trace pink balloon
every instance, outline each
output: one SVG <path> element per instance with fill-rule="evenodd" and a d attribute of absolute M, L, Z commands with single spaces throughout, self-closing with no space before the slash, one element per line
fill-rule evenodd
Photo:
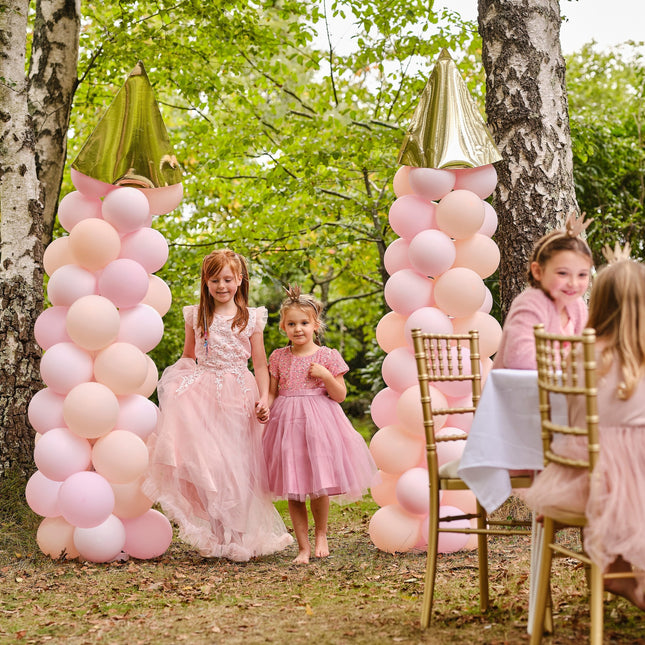
<path fill-rule="evenodd" d="M 36 320 L 34 327 L 34 334 L 36 341 L 41 348 L 45 350 L 58 343 L 71 341 L 66 329 L 66 319 L 68 307 L 54 306 L 46 309 L 40 314 Z"/>
<path fill-rule="evenodd" d="M 437 551 L 440 553 L 450 553 L 458 551 L 464 548 L 469 538 L 469 534 L 455 533 L 443 533 L 439 533 Z M 441 528 L 470 528 L 470 520 L 466 519 L 460 520 L 446 521 L 438 523 Z M 450 516 L 455 516 L 464 515 L 464 511 L 456 507 L 452 507 L 447 505 L 442 505 L 439 510 L 440 518 L 444 518 Z"/>
<path fill-rule="evenodd" d="M 371 495 L 375 503 L 382 507 L 387 505 L 396 503 L 396 484 L 398 480 L 398 475 L 379 470 L 378 473 L 378 483 L 374 484 L 370 489 Z"/>
<path fill-rule="evenodd" d="M 417 367 L 416 360 L 413 352 L 407 346 L 397 348 L 393 350 L 385 356 L 382 366 L 382 376 L 387 386 L 398 392 L 401 392 L 418 382 Z"/>
<path fill-rule="evenodd" d="M 52 305 L 68 307 L 79 298 L 88 295 L 97 293 L 97 282 L 94 274 L 81 267 L 74 264 L 66 264 L 55 270 L 48 281 L 47 290 L 48 297 Z"/>
<path fill-rule="evenodd" d="M 409 175 L 409 183 L 415 193 L 431 201 L 439 200 L 451 191 L 455 185 L 456 178 L 454 173 L 446 170 L 419 167 L 411 169 Z"/>
<path fill-rule="evenodd" d="M 121 244 L 119 234 L 112 225 L 101 219 L 87 219 L 78 223 L 69 234 L 70 248 L 77 264 L 88 270 L 93 272 L 103 268 L 119 256 Z"/>
<path fill-rule="evenodd" d="M 435 277 L 440 275 L 450 268 L 455 261 L 456 255 L 455 244 L 446 234 L 438 230 L 431 229 L 419 232 L 409 243 L 408 257 L 413 268 L 423 275 Z"/>
<path fill-rule="evenodd" d="M 382 317 L 377 326 L 375 332 L 376 340 L 383 351 L 389 352 L 398 347 L 406 346 L 406 341 L 404 333 L 404 328 L 406 317 L 399 314 L 394 311 L 390 311 Z"/>
<path fill-rule="evenodd" d="M 73 537 L 74 527 L 70 524 L 62 517 L 46 517 L 40 524 L 37 532 L 36 539 L 39 547 L 44 554 L 49 556 L 54 559 L 73 559 L 78 557 L 78 552 L 73 542 Z"/>
<path fill-rule="evenodd" d="M 421 529 L 421 522 L 419 516 L 410 514 L 395 503 L 378 509 L 370 520 L 368 531 L 371 540 L 378 549 L 389 553 L 406 552 L 413 548 L 418 541 Z"/>
<path fill-rule="evenodd" d="M 146 197 L 149 203 L 150 213 L 153 216 L 166 214 L 177 208 L 181 201 L 183 196 L 183 187 L 181 183 L 157 188 L 143 189 L 139 189 Z"/>
<path fill-rule="evenodd" d="M 111 224 L 123 235 L 131 232 L 145 225 L 150 215 L 150 206 L 147 198 L 141 191 L 133 187 L 119 187 L 107 194 L 103 201 L 102 212 L 103 218 Z"/>
<path fill-rule="evenodd" d="M 162 234 L 158 231 L 152 228 L 144 227 L 125 236 L 121 241 L 121 246 L 120 257 L 130 259 L 135 261 L 143 267 L 147 273 L 154 273 L 162 268 L 168 258 L 168 244 Z"/>
<path fill-rule="evenodd" d="M 376 464 L 379 469 L 391 474 L 400 474 L 417 464 L 424 449 L 424 444 L 420 437 L 410 435 L 395 425 L 383 427 L 376 432 L 371 439 L 369 449 Z"/>
<path fill-rule="evenodd" d="M 111 262 L 106 266 L 98 280 L 98 291 L 100 295 L 110 299 L 118 308 L 127 308 L 132 307 L 140 303 L 146 295 L 149 287 L 149 280 L 147 272 L 138 262 L 124 257 Z"/>
<path fill-rule="evenodd" d="M 393 190 L 397 198 L 413 192 L 409 182 L 409 173 L 411 169 L 409 166 L 400 166 L 396 172 L 393 181 Z"/>
<path fill-rule="evenodd" d="M 109 299 L 97 295 L 89 295 L 78 299 L 69 308 L 66 320 L 67 333 L 76 344 L 89 351 L 95 351 L 104 348 L 115 340 L 119 332 L 120 319 L 119 312 Z"/>
<path fill-rule="evenodd" d="M 484 202 L 484 221 L 477 233 L 491 237 L 496 233 L 498 223 L 498 218 L 496 213 L 492 206 L 488 202 Z"/>
<path fill-rule="evenodd" d="M 74 544 L 82 558 L 89 561 L 100 563 L 113 561 L 120 555 L 124 548 L 126 536 L 125 529 L 121 520 L 115 516 L 111 514 L 102 522 L 92 527 L 79 527 L 74 530 Z"/>
<path fill-rule="evenodd" d="M 157 429 L 159 414 L 159 410 L 155 403 L 145 397 L 138 394 L 134 394 L 125 396 L 119 398 L 119 411 L 116 423 L 116 428 L 134 433 L 144 440 Z"/>
<path fill-rule="evenodd" d="M 469 395 L 472 391 L 472 381 L 438 381 L 432 384 L 448 397 L 460 397 Z M 442 355 L 442 361 L 436 361 L 437 367 L 442 366 L 445 375 L 458 373 L 458 364 L 459 358 L 456 347 L 452 346 L 449 351 L 450 355 L 450 364 L 446 355 Z M 462 347 L 461 358 L 463 375 L 472 375 L 470 351 L 467 347 Z M 445 346 L 441 349 L 445 352 Z"/>
<path fill-rule="evenodd" d="M 41 471 L 36 471 L 30 478 L 27 483 L 25 491 L 26 500 L 30 508 L 37 514 L 44 517 L 56 517 L 60 515 L 60 508 L 58 502 L 58 496 L 61 482 L 48 479 Z"/>
<path fill-rule="evenodd" d="M 486 295 L 486 288 L 482 279 L 475 271 L 462 267 L 457 267 L 448 270 L 435 281 L 434 292 L 435 301 L 438 307 L 448 315 L 456 317 L 464 317 L 469 316 L 478 310 L 484 302 Z"/>
<path fill-rule="evenodd" d="M 146 353 L 150 351 L 159 344 L 163 336 L 164 328 L 164 323 L 159 313 L 151 306 L 144 304 L 139 304 L 134 307 L 120 310 L 120 327 L 118 333 L 118 341 L 130 343 L 139 348 L 142 352 Z"/>
<path fill-rule="evenodd" d="M 482 199 L 489 197 L 493 192 L 497 183 L 497 175 L 494 165 L 487 165 L 474 168 L 454 169 L 452 172 L 456 175 L 455 190 L 463 189 L 473 192 Z"/>
<path fill-rule="evenodd" d="M 425 516 L 429 511 L 429 498 L 430 488 L 428 472 L 425 468 L 415 467 L 409 469 L 401 474 L 396 485 L 396 498 L 401 507 L 409 513 Z"/>
<path fill-rule="evenodd" d="M 404 195 L 393 202 L 389 211 L 389 221 L 392 228 L 396 234 L 402 237 L 410 239 L 423 230 L 430 228 L 435 228 L 436 224 L 435 215 L 435 204 L 430 201 L 416 195 L 412 194 L 410 195 Z"/>
<path fill-rule="evenodd" d="M 154 502 L 144 494 L 141 487 L 142 482 L 146 476 L 141 476 L 133 481 L 123 484 L 111 483 L 115 496 L 115 505 L 113 514 L 123 520 L 138 517 L 150 509 Z"/>
<path fill-rule="evenodd" d="M 409 347 L 412 348 L 413 344 L 411 333 L 412 329 L 420 329 L 425 333 L 429 333 L 448 334 L 453 333 L 453 326 L 449 317 L 442 311 L 436 307 L 422 307 L 411 313 L 404 325 L 404 333 Z"/>
<path fill-rule="evenodd" d="M 70 171 L 71 180 L 77 190 L 89 197 L 102 198 L 117 187 L 116 186 L 90 177 L 81 173 L 72 167 Z"/>
<path fill-rule="evenodd" d="M 442 504 L 455 507 L 462 510 L 464 514 L 475 513 L 476 511 L 476 498 L 473 492 L 469 490 L 448 490 L 443 491 Z M 473 526 L 476 527 L 476 520 Z"/>
<path fill-rule="evenodd" d="M 396 412 L 396 405 L 400 394 L 390 388 L 386 387 L 378 392 L 373 398 L 370 409 L 371 417 L 376 426 L 380 428 L 390 425 L 394 425 L 397 421 Z"/>
<path fill-rule="evenodd" d="M 397 403 L 396 411 L 400 426 L 405 432 L 414 436 L 424 438 L 425 434 L 421 401 L 421 397 L 419 385 L 413 385 L 402 393 Z M 447 401 L 445 396 L 438 390 L 430 385 L 430 394 L 433 405 L 436 409 L 447 407 Z M 438 415 L 433 417 L 435 434 L 444 424 L 447 417 Z"/>
<path fill-rule="evenodd" d="M 141 386 L 139 386 L 133 394 L 138 394 L 147 398 L 153 394 L 157 386 L 159 376 L 157 368 L 153 360 L 148 355 L 144 354 L 147 362 L 147 375 Z"/>
<path fill-rule="evenodd" d="M 489 314 L 492 308 L 493 304 L 493 297 L 491 291 L 486 287 L 486 294 L 484 302 L 478 311 L 483 312 L 481 313 Z"/>
<path fill-rule="evenodd" d="M 45 384 L 55 392 L 59 394 L 66 394 L 77 385 L 91 379 L 93 371 L 93 361 L 89 353 L 70 342 L 62 342 L 52 346 L 43 354 L 40 364 L 40 373 Z"/>
<path fill-rule="evenodd" d="M 444 426 L 434 433 L 436 437 L 445 437 L 460 436 L 464 438 L 453 441 L 442 441 L 437 443 L 437 459 L 440 466 L 450 462 L 460 460 L 464 450 L 467 436 L 465 432 L 461 429 L 456 427 Z"/>
<path fill-rule="evenodd" d="M 491 238 L 481 234 L 475 234 L 468 238 L 456 241 L 455 245 L 456 251 L 456 257 L 454 263 L 454 267 L 466 267 L 476 272 L 480 277 L 485 278 L 489 277 L 497 270 L 500 260 L 500 253 L 496 244 Z"/>
<path fill-rule="evenodd" d="M 449 427 L 456 428 L 467 434 L 470 430 L 473 418 L 473 413 L 448 414 L 444 427 Z M 460 408 L 461 407 L 472 407 L 472 396 L 470 393 L 466 396 L 457 398 L 452 397 L 448 397 L 448 403 L 450 407 Z"/>
<path fill-rule="evenodd" d="M 99 525 L 109 517 L 114 507 L 114 494 L 110 485 L 105 478 L 97 473 L 89 471 L 74 473 L 62 483 L 59 494 L 59 500 L 62 516 L 71 524 L 77 527 L 90 528 Z"/>
<path fill-rule="evenodd" d="M 119 404 L 116 396 L 107 386 L 94 382 L 80 383 L 71 390 L 65 399 L 63 406 L 63 414 L 67 427 L 73 432 L 81 437 L 92 439 L 97 438 L 112 430 L 115 426 L 119 410 Z"/>
<path fill-rule="evenodd" d="M 146 356 L 140 349 L 130 343 L 116 342 L 108 346 L 97 354 L 94 361 L 94 374 L 96 381 L 108 387 L 117 395 L 123 395 L 134 394 L 146 379 L 148 371 Z"/>
<path fill-rule="evenodd" d="M 408 315 L 418 308 L 433 305 L 433 281 L 411 269 L 403 269 L 394 273 L 387 281 L 384 288 L 384 296 L 387 303 L 393 310 L 404 316 Z"/>
<path fill-rule="evenodd" d="M 28 406 L 28 420 L 36 432 L 40 434 L 44 434 L 53 428 L 64 426 L 63 409 L 64 396 L 47 387 L 37 392 L 32 398 Z"/>
<path fill-rule="evenodd" d="M 141 303 L 151 305 L 163 317 L 169 311 L 172 301 L 172 297 L 171 292 L 168 286 L 162 279 L 155 275 L 149 275 L 149 283 L 146 294 Z"/>
<path fill-rule="evenodd" d="M 121 484 L 131 482 L 143 474 L 148 465 L 148 448 L 142 439 L 134 433 L 124 430 L 113 430 L 97 440 L 92 449 L 92 460 L 95 470 L 106 478 L 110 483 Z"/>
<path fill-rule="evenodd" d="M 409 241 L 403 238 L 397 238 L 387 247 L 383 259 L 385 268 L 389 275 L 391 275 L 397 271 L 412 268 L 408 256 Z"/>
<path fill-rule="evenodd" d="M 46 275 L 51 276 L 59 268 L 67 264 L 74 264 L 75 260 L 69 242 L 69 236 L 65 236 L 54 239 L 46 248 L 43 257 L 43 264 Z"/>
<path fill-rule="evenodd" d="M 480 311 L 477 311 L 467 317 L 454 319 L 453 323 L 456 333 L 466 333 L 473 329 L 479 331 L 479 346 L 481 358 L 492 356 L 497 350 L 501 341 L 502 331 L 502 327 L 496 319 L 488 314 Z"/>
<path fill-rule="evenodd" d="M 86 195 L 78 191 L 72 191 L 64 196 L 59 204 L 57 213 L 60 224 L 65 230 L 69 232 L 81 221 L 88 218 L 100 218 L 102 203 L 100 199 L 95 197 Z"/>
<path fill-rule="evenodd" d="M 71 475 L 78 472 L 87 470 L 90 466 L 92 449 L 88 441 L 71 432 L 66 428 L 53 428 L 41 437 L 34 447 L 34 460 L 37 467 L 44 476 L 51 480 L 61 482 L 65 480 Z"/>
<path fill-rule="evenodd" d="M 166 551 L 172 540 L 172 526 L 166 517 L 158 511 L 151 509 L 139 517 L 131 519 L 124 520 L 126 535 L 124 550 L 132 557 L 139 559 L 149 559 L 158 557 Z"/>
<path fill-rule="evenodd" d="M 436 206 L 436 223 L 438 228 L 452 238 L 461 239 L 471 236 L 480 229 L 484 221 L 484 203 L 475 193 L 465 190 L 454 190 L 446 195 Z"/>

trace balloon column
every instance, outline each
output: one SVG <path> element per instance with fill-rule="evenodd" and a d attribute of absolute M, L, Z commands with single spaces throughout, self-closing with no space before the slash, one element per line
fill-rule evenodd
<path fill-rule="evenodd" d="M 489 370 L 501 336 L 501 325 L 490 315 L 493 299 L 483 280 L 495 273 L 500 259 L 498 247 L 491 238 L 497 227 L 496 212 L 485 200 L 495 189 L 497 177 L 492 163 L 501 158 L 450 56 L 444 49 L 424 91 L 399 155 L 400 167 L 393 180 L 395 199 L 388 214 L 391 227 L 398 236 L 387 248 L 384 259 L 389 278 L 385 284 L 384 297 L 391 310 L 377 323 L 376 340 L 386 354 L 381 370 L 386 387 L 373 398 L 371 416 L 378 428 L 369 445 L 381 475 L 381 482 L 370 490 L 379 508 L 370 520 L 369 535 L 379 550 L 398 552 L 427 548 L 429 489 L 422 411 L 411 332 L 415 328 L 434 333 L 459 333 L 479 329 L 483 376 Z M 471 421 L 465 414 L 435 420 L 436 434 L 463 435 L 464 441 L 437 444 L 440 465 L 460 458 Z M 441 407 L 470 405 L 470 383 L 439 383 L 430 389 L 433 400 Z M 441 500 L 440 515 L 461 515 L 475 511 L 475 499 L 471 491 L 444 491 Z M 470 546 L 467 534 L 441 533 L 439 539 L 439 552 L 451 552 Z"/>
<path fill-rule="evenodd" d="M 26 498 L 33 511 L 44 517 L 36 534 L 40 550 L 54 558 L 80 558 L 99 563 L 124 557 L 151 558 L 163 554 L 173 537 L 170 523 L 141 491 L 141 483 L 148 464 L 147 438 L 157 426 L 158 408 L 148 397 L 156 390 L 158 370 L 148 354 L 161 340 L 164 329 L 162 318 L 171 306 L 170 289 L 156 274 L 168 258 L 168 244 L 162 235 L 151 227 L 153 216 L 168 213 L 179 205 L 182 197 L 181 173 L 174 158 L 143 64 L 138 64 L 72 165 L 71 176 L 75 189 L 61 200 L 58 211 L 59 223 L 68 234 L 56 239 L 46 248 L 43 265 L 48 276 L 47 295 L 52 306 L 39 315 L 35 327 L 35 338 L 44 351 L 40 368 L 45 387 L 32 398 L 27 415 L 37 433 L 34 454 L 37 470 L 26 485 Z M 152 177 L 147 169 L 163 169 Z"/>

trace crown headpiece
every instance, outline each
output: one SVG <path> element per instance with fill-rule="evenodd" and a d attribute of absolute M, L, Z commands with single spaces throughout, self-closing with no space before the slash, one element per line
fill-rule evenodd
<path fill-rule="evenodd" d="M 586 220 L 584 211 L 578 218 L 573 212 L 568 216 L 565 222 L 565 230 L 568 237 L 577 237 L 586 230 L 593 220 L 593 218 Z"/>
<path fill-rule="evenodd" d="M 298 285 L 294 285 L 288 284 L 284 289 L 286 293 L 288 300 L 292 303 L 296 303 L 300 302 L 301 296 L 301 287 Z"/>
<path fill-rule="evenodd" d="M 613 248 L 607 244 L 602 247 L 602 254 L 610 265 L 617 262 L 631 259 L 630 254 L 631 249 L 629 243 L 627 243 L 621 248 L 620 244 L 616 242 Z"/>

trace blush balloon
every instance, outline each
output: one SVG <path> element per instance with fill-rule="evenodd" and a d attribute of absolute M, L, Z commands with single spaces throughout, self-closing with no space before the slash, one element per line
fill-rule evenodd
<path fill-rule="evenodd" d="M 425 516 L 429 511 L 430 488 L 428 471 L 424 468 L 414 467 L 402 473 L 397 482 L 396 487 L 396 497 L 397 501 L 402 508 L 409 513 Z"/>
<path fill-rule="evenodd" d="M 104 477 L 95 472 L 85 471 L 71 475 L 62 483 L 59 494 L 59 500 L 62 516 L 71 524 L 77 527 L 90 528 L 99 525 L 109 517 L 114 507 L 114 494 L 110 485 Z"/>
<path fill-rule="evenodd" d="M 408 315 L 418 308 L 433 305 L 433 282 L 425 276 L 411 269 L 404 269 L 394 273 L 387 281 L 384 288 L 384 297 L 391 309 L 404 316 Z"/>
<path fill-rule="evenodd" d="M 476 497 L 472 491 L 468 490 L 447 490 L 443 492 L 442 503 L 448 506 L 452 506 L 462 510 L 464 514 L 476 513 Z"/>
<path fill-rule="evenodd" d="M 413 548 L 419 539 L 421 528 L 421 522 L 419 517 L 408 513 L 397 504 L 392 504 L 378 509 L 370 520 L 368 531 L 371 540 L 378 549 L 389 553 L 406 552 Z"/>
<path fill-rule="evenodd" d="M 436 223 L 438 228 L 452 238 L 459 239 L 466 238 L 476 233 L 481 227 L 484 221 L 484 210 L 483 201 L 473 192 L 466 190 L 454 190 L 446 195 L 436 206 Z"/>
<path fill-rule="evenodd" d="M 422 307 L 411 313 L 404 325 L 404 334 L 409 347 L 413 349 L 413 343 L 411 333 L 413 329 L 419 329 L 425 333 L 449 334 L 453 333 L 453 326 L 450 318 L 442 311 L 436 307 Z"/>
<path fill-rule="evenodd" d="M 400 395 L 395 391 L 387 387 L 378 392 L 374 397 L 371 404 L 370 411 L 371 417 L 376 426 L 380 428 L 390 425 L 394 425 L 397 421 L 396 412 L 396 405 Z"/>
<path fill-rule="evenodd" d="M 135 261 L 143 267 L 147 273 L 154 273 L 163 267 L 168 258 L 169 253 L 168 244 L 163 236 L 159 231 L 147 227 L 143 227 L 125 236 L 121 241 L 120 257 L 130 259 Z"/>
<path fill-rule="evenodd" d="M 138 478 L 146 469 L 148 465 L 148 448 L 142 439 L 134 433 L 124 430 L 113 430 L 98 439 L 92 449 L 92 462 L 96 471 L 107 479 L 110 483 L 121 484 L 130 482 Z"/>
<path fill-rule="evenodd" d="M 382 317 L 377 326 L 375 332 L 376 340 L 383 351 L 390 352 L 396 348 L 407 345 L 404 333 L 404 328 L 406 317 L 401 315 L 394 311 L 390 311 Z"/>
<path fill-rule="evenodd" d="M 141 395 L 147 398 L 153 394 L 157 386 L 159 376 L 157 368 L 153 360 L 148 355 L 144 354 L 144 356 L 147 362 L 147 374 L 143 383 L 132 393 Z"/>
<path fill-rule="evenodd" d="M 391 226 L 395 233 L 401 237 L 410 239 L 423 230 L 430 228 L 435 228 L 436 224 L 435 213 L 435 204 L 430 201 L 416 195 L 410 194 L 397 198 L 390 207 L 389 214 L 389 221 Z"/>
<path fill-rule="evenodd" d="M 150 509 L 141 516 L 123 521 L 126 533 L 126 538 L 124 549 L 130 556 L 139 559 L 150 559 L 158 557 L 166 551 L 172 540 L 172 527 L 169 521 L 163 514 L 156 510 Z"/>
<path fill-rule="evenodd" d="M 474 168 L 454 169 L 453 171 L 456 177 L 454 190 L 467 190 L 472 192 L 482 199 L 489 197 L 493 192 L 497 183 L 497 172 L 492 164 L 486 165 Z"/>
<path fill-rule="evenodd" d="M 389 275 L 391 275 L 400 270 L 412 268 L 408 256 L 409 241 L 403 238 L 398 238 L 388 245 L 384 254 L 384 265 Z"/>
<path fill-rule="evenodd" d="M 125 529 L 121 520 L 111 513 L 102 523 L 92 527 L 79 527 L 74 530 L 74 544 L 83 559 L 93 562 L 101 563 L 113 561 L 120 555 L 124 548 L 126 536 Z"/>
<path fill-rule="evenodd" d="M 126 430 L 138 435 L 141 439 L 145 440 L 156 430 L 159 416 L 159 410 L 155 403 L 145 397 L 138 394 L 134 394 L 125 396 L 119 398 L 119 411 L 115 426 L 117 429 Z"/>
<path fill-rule="evenodd" d="M 129 233 L 145 225 L 150 217 L 150 206 L 147 198 L 139 189 L 132 187 L 118 187 L 103 198 L 102 217 L 113 226 L 122 235 Z"/>
<path fill-rule="evenodd" d="M 84 268 L 93 272 L 103 268 L 119 256 L 121 243 L 118 232 L 107 222 L 100 219 L 87 219 L 80 222 L 74 227 L 69 236 L 71 250 L 77 263 Z"/>
<path fill-rule="evenodd" d="M 118 337 L 120 321 L 119 312 L 110 300 L 98 295 L 89 295 L 78 299 L 69 308 L 66 319 L 66 325 L 67 333 L 76 344 L 89 351 L 97 351 L 112 343 Z"/>
<path fill-rule="evenodd" d="M 493 304 L 493 297 L 491 291 L 486 287 L 486 294 L 484 302 L 478 311 L 483 312 L 481 313 L 489 314 L 492 309 Z"/>
<path fill-rule="evenodd" d="M 141 486 L 144 477 L 142 476 L 133 481 L 123 484 L 119 484 L 111 483 L 115 498 L 115 505 L 113 514 L 123 520 L 138 517 L 150 509 L 154 502 L 143 493 Z"/>
<path fill-rule="evenodd" d="M 100 437 L 113 429 L 117 420 L 119 409 L 119 404 L 116 395 L 107 387 L 100 383 L 88 382 L 79 384 L 71 390 L 64 400 L 63 409 L 63 414 L 67 427 L 73 432 L 81 437 L 92 439 Z"/>
<path fill-rule="evenodd" d="M 79 191 L 72 191 L 63 197 L 59 204 L 57 213 L 60 224 L 66 231 L 70 232 L 80 221 L 90 218 L 100 218 L 102 202 L 99 198 L 83 194 Z"/>
<path fill-rule="evenodd" d="M 179 205 L 183 197 L 183 185 L 179 183 L 177 184 L 162 187 L 145 189 L 139 189 L 146 197 L 148 201 L 150 210 L 150 215 L 154 216 L 168 214 Z"/>
<path fill-rule="evenodd" d="M 38 391 L 32 398 L 28 406 L 28 420 L 36 432 L 40 434 L 44 434 L 53 428 L 64 426 L 63 409 L 64 396 L 56 392 L 50 388 L 46 387 Z"/>
<path fill-rule="evenodd" d="M 410 169 L 409 178 L 409 182 L 413 192 L 431 201 L 439 200 L 449 193 L 455 187 L 456 177 L 453 172 L 445 170 L 430 168 L 415 168 Z"/>
<path fill-rule="evenodd" d="M 471 330 L 479 330 L 479 343 L 480 355 L 483 357 L 491 357 L 497 350 L 501 341 L 502 333 L 502 328 L 499 322 L 489 314 L 479 311 L 477 311 L 467 317 L 454 319 L 453 323 L 456 333 L 467 333 Z"/>
<path fill-rule="evenodd" d="M 69 236 L 64 236 L 55 239 L 45 249 L 43 256 L 43 265 L 45 272 L 48 276 L 52 276 L 55 271 L 62 266 L 75 263 L 75 259 L 69 244 Z"/>
<path fill-rule="evenodd" d="M 45 517 L 56 517 L 60 515 L 60 508 L 58 502 L 58 494 L 62 482 L 49 479 L 41 472 L 38 469 L 30 478 L 27 483 L 25 491 L 26 500 L 30 508 L 38 515 Z"/>
<path fill-rule="evenodd" d="M 424 448 L 423 442 L 420 437 L 410 435 L 396 426 L 392 425 L 381 428 L 372 437 L 369 445 L 369 449 L 376 464 L 379 469 L 391 474 L 399 474 L 413 467 L 418 463 Z"/>
<path fill-rule="evenodd" d="M 96 356 L 94 362 L 94 374 L 96 381 L 108 387 L 117 395 L 123 395 L 134 394 L 146 379 L 148 368 L 145 354 L 138 348 L 130 343 L 120 342 L 115 342 L 99 352 Z"/>
<path fill-rule="evenodd" d="M 55 270 L 48 281 L 47 290 L 48 297 L 52 305 L 68 307 L 79 298 L 87 295 L 91 295 L 97 293 L 97 282 L 93 273 L 75 264 L 66 264 Z"/>
<path fill-rule="evenodd" d="M 70 173 L 71 179 L 73 184 L 77 190 L 88 197 L 101 198 L 103 197 L 116 188 L 116 186 L 90 177 L 80 172 L 73 168 L 71 168 Z"/>
<path fill-rule="evenodd" d="M 484 220 L 482 225 L 477 232 L 480 234 L 492 237 L 496 232 L 498 224 L 498 218 L 495 210 L 488 202 L 484 202 Z"/>
<path fill-rule="evenodd" d="M 40 314 L 36 320 L 34 327 L 34 334 L 36 341 L 41 348 L 45 350 L 58 343 L 63 342 L 72 342 L 67 332 L 66 325 L 67 307 L 54 306 L 46 309 Z"/>
<path fill-rule="evenodd" d="M 500 253 L 496 243 L 491 238 L 481 234 L 476 234 L 468 238 L 455 242 L 456 255 L 454 263 L 454 267 L 465 267 L 474 271 L 482 278 L 486 278 L 492 275 L 497 270 L 500 260 Z"/>
<path fill-rule="evenodd" d="M 396 503 L 396 484 L 398 480 L 398 475 L 389 473 L 380 469 L 378 472 L 378 483 L 374 484 L 370 489 L 371 496 L 375 503 L 382 507 L 387 505 Z"/>
<path fill-rule="evenodd" d="M 387 386 L 398 392 L 401 392 L 418 382 L 417 367 L 416 360 L 413 352 L 407 346 L 397 348 L 393 350 L 385 356 L 382 366 L 382 376 Z"/>
<path fill-rule="evenodd" d="M 451 441 L 443 441 L 437 442 L 437 458 L 439 467 L 447 463 L 460 460 L 464 450 L 467 436 L 465 432 L 459 428 L 446 426 L 444 425 L 441 429 L 435 432 L 435 437 L 449 437 L 458 436 L 464 438 Z"/>
<path fill-rule="evenodd" d="M 413 192 L 409 182 L 409 174 L 412 167 L 406 166 L 400 166 L 396 172 L 393 181 L 393 189 L 396 197 L 401 197 Z"/>
<path fill-rule="evenodd" d="M 462 267 L 456 267 L 449 270 L 436 279 L 434 287 L 434 296 L 437 306 L 448 315 L 456 317 L 466 317 L 477 311 L 483 304 L 486 294 L 486 288 L 482 279 L 475 271 Z"/>
<path fill-rule="evenodd" d="M 62 342 L 54 345 L 47 349 L 41 358 L 40 367 L 41 376 L 45 384 L 55 392 L 59 394 L 66 394 L 78 384 L 91 380 L 93 371 L 93 363 L 91 355 L 81 348 L 70 342 Z"/>
<path fill-rule="evenodd" d="M 73 539 L 74 527 L 62 517 L 47 517 L 41 522 L 37 531 L 36 540 L 41 551 L 53 559 L 65 559 L 70 560 L 78 557 L 78 551 L 74 545 Z"/>
<path fill-rule="evenodd" d="M 91 462 L 91 447 L 88 441 L 71 432 L 66 428 L 54 428 L 42 436 L 35 446 L 34 451 L 34 460 L 37 467 L 44 476 L 51 480 L 61 482 L 65 480 L 71 475 L 78 472 L 87 470 Z"/>
<path fill-rule="evenodd" d="M 122 342 L 131 343 L 145 353 L 150 351 L 159 344 L 163 336 L 164 328 L 164 323 L 159 313 L 151 306 L 144 304 L 139 304 L 134 307 L 120 310 L 120 325 L 118 333 L 118 341 Z"/>
<path fill-rule="evenodd" d="M 172 301 L 172 297 L 171 292 L 168 286 L 162 279 L 155 275 L 148 275 L 149 283 L 145 296 L 140 304 L 146 304 L 152 306 L 163 317 L 169 311 Z"/>
<path fill-rule="evenodd" d="M 140 303 L 146 295 L 149 287 L 149 280 L 147 272 L 138 262 L 124 257 L 111 262 L 104 268 L 98 281 L 98 293 L 107 298 L 120 308 L 127 308 L 132 307 Z"/>
<path fill-rule="evenodd" d="M 425 437 L 421 396 L 419 385 L 417 384 L 409 388 L 402 393 L 397 403 L 396 411 L 400 426 L 405 432 L 419 438 Z M 432 402 L 434 408 L 438 409 L 447 407 L 447 401 L 445 396 L 438 390 L 434 387 L 430 385 L 429 389 Z M 446 419 L 445 415 L 437 415 L 433 417 L 435 433 L 439 429 L 444 425 Z"/>
<path fill-rule="evenodd" d="M 454 242 L 444 233 L 438 230 L 432 229 L 419 232 L 409 243 L 408 256 L 413 268 L 423 275 L 435 277 L 440 275 L 450 268 L 455 261 L 457 252 Z"/>

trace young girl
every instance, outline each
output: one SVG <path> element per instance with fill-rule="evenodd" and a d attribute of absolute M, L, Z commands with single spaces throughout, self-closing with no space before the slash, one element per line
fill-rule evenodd
<path fill-rule="evenodd" d="M 588 288 L 593 259 L 588 244 L 578 236 L 591 221 L 568 216 L 565 230 L 556 230 L 542 237 L 535 246 L 530 260 L 528 274 L 529 287 L 513 300 L 504 324 L 501 341 L 493 363 L 493 368 L 537 369 L 533 329 L 536 324 L 544 324 L 545 330 L 551 333 L 580 333 L 584 327 L 587 319 L 587 307 L 582 297 Z"/>
<path fill-rule="evenodd" d="M 202 263 L 200 304 L 183 308 L 185 323 L 185 343 L 182 358 L 165 371 L 158 385 L 161 419 L 157 433 L 150 442 L 150 470 L 143 489 L 149 497 L 159 502 L 168 516 L 178 523 L 181 537 L 206 556 L 242 561 L 282 549 L 293 541 L 270 499 L 262 450 L 260 420 L 266 421 L 269 377 L 262 333 L 267 319 L 266 307 L 252 308 L 248 306 L 248 270 L 243 257 L 229 250 L 215 250 Z M 255 379 L 248 368 L 249 356 L 253 362 Z"/>
<path fill-rule="evenodd" d="M 642 536 L 645 519 L 645 502 L 641 492 L 645 482 L 645 267 L 633 261 L 622 259 L 601 269 L 595 279 L 591 295 L 588 326 L 595 328 L 597 336 L 598 398 L 600 453 L 590 481 L 587 471 L 577 471 L 552 463 L 545 468 L 524 496 L 528 505 L 540 514 L 556 501 L 559 508 L 585 513 L 589 524 L 584 530 L 585 548 L 592 560 L 609 572 L 629 571 L 632 567 L 645 572 L 645 541 Z M 607 590 L 625 597 L 641 609 L 645 609 L 645 573 L 635 580 L 627 578 L 606 581 Z M 586 438 L 554 439 L 553 450 L 568 457 L 587 459 Z M 584 427 L 586 411 L 582 397 L 573 397 L 569 404 L 569 417 L 572 424 Z"/>
<path fill-rule="evenodd" d="M 349 368 L 337 351 L 317 344 L 319 335 L 323 328 L 322 305 L 310 296 L 302 295 L 298 286 L 288 289 L 280 310 L 280 327 L 287 335 L 289 346 L 273 351 L 269 360 L 270 381 L 269 398 L 271 416 L 263 436 L 263 446 L 269 474 L 269 485 L 276 498 L 288 499 L 290 514 L 299 548 L 295 563 L 308 563 L 311 553 L 308 532 L 308 514 L 305 499 L 309 496 L 315 526 L 315 557 L 328 557 L 327 526 L 330 495 L 341 495 L 348 500 L 360 499 L 372 484 L 377 469 L 363 439 L 354 429 L 339 405 L 347 395 L 343 375 Z"/>

